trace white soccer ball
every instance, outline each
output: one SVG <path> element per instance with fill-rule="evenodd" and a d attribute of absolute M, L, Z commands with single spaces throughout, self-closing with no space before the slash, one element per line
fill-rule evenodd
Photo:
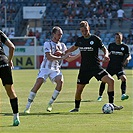
<path fill-rule="evenodd" d="M 113 113 L 114 109 L 114 106 L 112 104 L 108 103 L 107 103 L 103 105 L 102 110 L 104 114 L 109 114 Z"/>

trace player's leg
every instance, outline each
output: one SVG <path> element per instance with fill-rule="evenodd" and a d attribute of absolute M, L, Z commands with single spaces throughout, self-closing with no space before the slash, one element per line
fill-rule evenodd
<path fill-rule="evenodd" d="M 94 76 L 89 73 L 91 72 L 85 71 L 80 70 L 79 75 L 78 73 L 77 87 L 75 95 L 75 108 L 69 111 L 72 112 L 78 112 L 80 107 L 81 97 L 82 92 L 86 84 L 88 84 L 90 79 Z"/>
<path fill-rule="evenodd" d="M 103 76 L 101 80 L 106 83 L 108 84 L 108 89 L 107 94 L 108 92 L 109 103 L 113 104 L 115 110 L 119 110 L 123 108 L 122 106 L 116 106 L 114 103 L 114 81 L 113 77 L 109 74 L 104 76 Z"/>
<path fill-rule="evenodd" d="M 26 110 L 25 108 L 24 113 L 29 114 L 30 112 L 31 104 L 32 104 L 35 97 L 37 93 L 37 92 L 41 86 L 44 81 L 44 79 L 42 78 L 37 78 L 36 82 L 35 82 L 34 86 L 31 90 L 29 94 L 28 99 L 26 106 Z"/>
<path fill-rule="evenodd" d="M 126 93 L 126 82 L 127 80 L 126 75 L 122 75 L 118 77 L 121 79 L 121 94 L 122 92 L 121 100 L 124 100 L 129 98 L 128 94 L 127 96 Z"/>
<path fill-rule="evenodd" d="M 12 108 L 13 114 L 13 126 L 18 126 L 20 123 L 19 117 L 18 106 L 18 99 L 13 86 L 13 82 L 11 68 L 7 66 L 8 67 L 4 67 L 0 69 L 1 73 L 1 75 L 0 75 L 2 80 L 3 86 L 4 86 L 8 96 L 10 100 L 10 104 Z"/>
<path fill-rule="evenodd" d="M 20 123 L 19 117 L 18 106 L 18 99 L 14 90 L 13 85 L 5 85 L 5 89 L 7 93 L 7 95 L 8 95 L 10 99 L 10 103 L 13 111 L 13 126 L 18 126 Z"/>
<path fill-rule="evenodd" d="M 60 93 L 61 89 L 62 91 L 63 81 L 63 77 L 62 73 L 59 73 L 53 80 L 52 76 L 53 77 L 52 75 L 53 75 L 57 74 L 54 72 L 51 76 L 51 79 L 53 81 L 56 83 L 56 86 L 51 98 L 46 109 L 47 111 L 51 112 L 52 110 L 52 105 L 57 98 Z M 55 73 L 55 74 L 54 74 L 54 73 Z"/>
<path fill-rule="evenodd" d="M 86 84 L 77 84 L 77 88 L 75 96 L 75 108 L 69 111 L 72 112 L 78 112 L 80 107 L 81 97 L 82 92 Z"/>
<path fill-rule="evenodd" d="M 97 100 L 100 101 L 102 100 L 102 96 L 105 89 L 105 83 L 103 82 L 101 82 L 99 90 L 99 96 Z"/>
<path fill-rule="evenodd" d="M 29 97 L 28 95 L 28 100 L 26 105 L 26 109 L 24 111 L 25 114 L 29 114 L 30 112 L 31 104 L 32 104 L 34 99 L 36 96 L 37 92 L 40 88 L 44 81 L 46 81 L 46 80 L 48 76 L 46 76 L 47 75 L 49 74 L 49 71 L 45 69 L 40 69 L 35 83 L 33 87 L 30 92 Z M 45 77 L 43 76 L 45 75 Z"/>

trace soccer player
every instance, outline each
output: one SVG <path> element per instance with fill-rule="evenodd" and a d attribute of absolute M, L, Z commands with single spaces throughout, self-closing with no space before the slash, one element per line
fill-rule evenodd
<path fill-rule="evenodd" d="M 127 96 L 126 93 L 126 83 L 127 79 L 124 71 L 124 68 L 131 58 L 130 51 L 129 52 L 129 47 L 125 44 L 122 42 L 123 36 L 121 32 L 119 32 L 115 34 L 115 42 L 109 44 L 108 48 L 109 54 L 110 52 L 109 58 L 110 56 L 110 60 L 106 70 L 110 73 L 111 76 L 116 75 L 119 81 L 120 78 L 121 80 L 121 94 L 122 92 L 121 100 L 124 100 L 129 98 L 128 94 Z M 99 92 L 99 96 L 97 100 L 100 101 L 102 100 L 102 96 L 103 92 L 105 89 L 105 82 L 102 82 L 100 85 Z"/>
<path fill-rule="evenodd" d="M 52 110 L 52 105 L 54 101 L 55 101 L 59 94 L 62 88 L 63 84 L 63 76 L 60 70 L 61 64 L 62 64 L 62 60 L 65 59 L 68 61 L 71 61 L 79 57 L 80 55 L 81 54 L 74 56 L 70 56 L 69 53 L 65 55 L 63 55 L 67 48 L 65 44 L 60 42 L 60 40 L 63 34 L 63 32 L 61 28 L 57 26 L 54 26 L 52 30 L 52 35 L 53 35 L 51 40 L 44 43 L 44 58 L 41 64 L 39 72 L 37 78 L 36 82 L 31 90 L 29 95 L 28 100 L 26 107 L 27 108 L 23 111 L 27 114 L 30 113 L 31 104 L 32 104 L 35 97 L 37 93 L 37 92 L 43 83 L 47 81 L 45 80 L 49 77 L 50 80 L 54 83 L 56 83 L 56 86 L 52 96 L 50 100 L 46 109 L 47 111 L 51 112 Z"/>
<path fill-rule="evenodd" d="M 11 69 L 13 67 L 13 63 L 12 61 L 15 47 L 14 45 L 4 33 L 0 30 L 0 77 L 2 81 L 2 83 L 10 100 L 11 108 L 12 106 L 13 116 L 13 126 L 18 126 L 20 123 L 18 109 L 18 99 L 14 89 L 13 82 L 12 74 Z M 5 53 L 3 48 L 3 44 L 5 44 L 9 49 L 9 56 L 7 57 Z"/>
<path fill-rule="evenodd" d="M 114 80 L 112 76 L 105 70 L 102 68 L 99 62 L 98 55 L 98 51 L 100 47 L 104 53 L 104 60 L 107 61 L 109 60 L 108 51 L 104 45 L 99 37 L 90 33 L 90 29 L 89 25 L 87 21 L 81 21 L 80 24 L 80 30 L 82 34 L 82 36 L 78 38 L 74 46 L 70 47 L 65 53 L 72 52 L 79 48 L 81 55 L 81 64 L 78 76 L 77 83 L 77 88 L 75 96 L 75 108 L 69 111 L 72 112 L 78 112 L 80 107 L 81 97 L 82 92 L 86 84 L 88 84 L 90 80 L 93 76 L 98 80 L 100 80 L 108 84 L 108 93 L 109 103 L 111 103 L 114 107 L 115 110 L 119 110 L 123 108 L 122 106 L 116 106 L 114 103 Z"/>

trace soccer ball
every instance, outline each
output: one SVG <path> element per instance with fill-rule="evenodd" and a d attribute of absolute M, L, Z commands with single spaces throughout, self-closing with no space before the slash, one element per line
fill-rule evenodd
<path fill-rule="evenodd" d="M 114 106 L 112 104 L 108 103 L 107 103 L 103 105 L 102 110 L 104 114 L 109 114 L 113 113 L 114 109 Z"/>

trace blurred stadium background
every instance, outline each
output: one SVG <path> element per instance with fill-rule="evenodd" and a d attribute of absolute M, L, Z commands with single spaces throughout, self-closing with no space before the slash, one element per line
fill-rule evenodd
<path fill-rule="evenodd" d="M 1 12 L 0 13 L 0 28 L 14 43 L 16 47 L 15 56 L 14 60 L 15 68 L 39 68 L 40 62 L 42 61 L 43 53 L 43 46 L 44 42 L 50 39 L 51 35 L 51 28 L 54 26 L 59 26 L 63 29 L 64 33 L 61 41 L 62 41 L 69 47 L 74 44 L 77 37 L 81 35 L 79 29 L 79 22 L 82 20 L 87 20 L 90 25 L 91 29 L 91 33 L 93 33 L 101 37 L 103 41 L 107 47 L 110 42 L 114 41 L 114 33 L 119 31 L 123 33 L 124 36 L 123 41 L 129 45 L 132 56 L 133 56 L 133 1 L 131 0 L 1 0 L 0 7 Z M 64 62 L 63 67 L 66 68 L 75 68 L 79 67 L 80 63 L 80 59 L 70 63 Z M 118 10 L 121 8 L 125 14 L 121 20 L 121 25 L 119 25 Z M 128 64 L 127 68 L 133 68 L 133 58 Z M 99 56 L 102 61 L 102 54 Z M 101 64 L 104 65 L 106 68 L 106 64 Z"/>

